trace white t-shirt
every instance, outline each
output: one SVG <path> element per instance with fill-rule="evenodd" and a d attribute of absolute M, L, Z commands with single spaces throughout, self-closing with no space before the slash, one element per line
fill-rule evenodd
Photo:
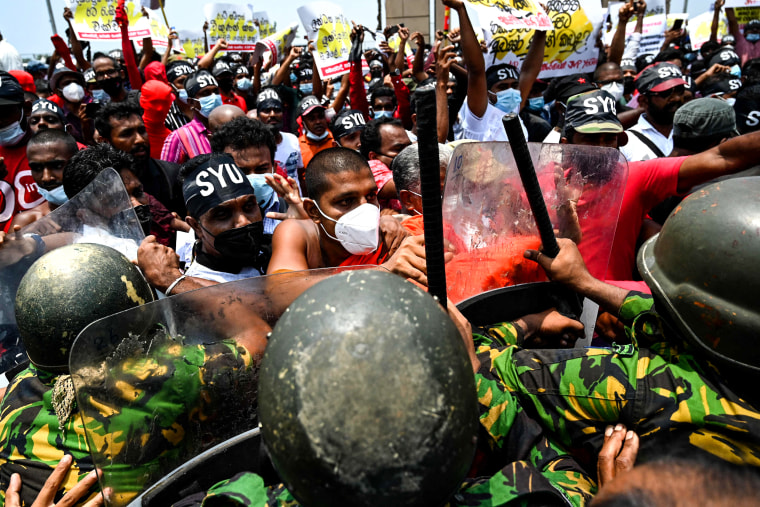
<path fill-rule="evenodd" d="M 478 119 L 470 110 L 466 99 L 459 112 L 458 121 L 462 130 L 455 129 L 455 137 L 457 140 L 462 139 L 468 139 L 478 141 L 508 141 L 507 136 L 503 128 L 502 119 L 505 113 L 489 103 L 483 117 Z M 520 122 L 525 138 L 528 139 L 528 132 L 520 118 Z"/>
<path fill-rule="evenodd" d="M 218 282 L 222 283 L 227 282 L 234 281 L 261 276 L 259 270 L 253 267 L 248 267 L 244 268 L 238 273 L 230 273 L 213 270 L 199 263 L 196 258 L 185 272 L 185 276 L 190 276 Z"/>
<path fill-rule="evenodd" d="M 281 131 L 282 141 L 277 145 L 277 149 L 275 155 L 275 161 L 287 172 L 288 176 L 293 178 L 298 182 L 298 169 L 304 167 L 298 139 L 295 135 Z"/>
<path fill-rule="evenodd" d="M 663 155 L 667 157 L 673 149 L 673 145 L 672 128 L 669 136 L 667 138 L 661 133 L 645 119 L 644 114 L 639 117 L 638 123 L 627 131 L 628 142 L 619 148 L 621 152 L 629 162 L 650 160 L 660 156 L 655 153 L 634 134 L 630 131 L 637 131 L 643 134 L 656 146 L 661 150 Z"/>
<path fill-rule="evenodd" d="M 6 71 L 17 70 L 24 71 L 23 62 L 16 48 L 3 39 L 0 43 L 0 70 Z"/>

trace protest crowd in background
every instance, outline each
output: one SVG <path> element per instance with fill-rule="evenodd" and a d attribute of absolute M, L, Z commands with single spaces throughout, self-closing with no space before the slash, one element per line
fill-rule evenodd
<path fill-rule="evenodd" d="M 67 357 L 74 338 L 89 322 L 152 300 L 221 293 L 224 283 L 259 278 L 276 288 L 280 276 L 320 269 L 376 266 L 425 290 L 429 282 L 422 175 L 427 153 L 440 176 L 449 309 L 438 316 L 453 332 L 476 376 L 469 393 L 480 414 L 468 454 L 405 471 L 403 458 L 382 472 L 355 472 L 360 488 L 338 481 L 352 470 L 333 456 L 281 450 L 282 429 L 269 434 L 262 407 L 262 432 L 278 476 L 244 471 L 186 499 L 181 505 L 374 505 L 394 503 L 433 505 L 408 491 L 440 490 L 436 505 L 760 505 L 760 398 L 753 386 L 760 372 L 760 278 L 756 267 L 760 246 L 760 1 L 718 0 L 700 17 L 666 11 L 664 1 L 570 2 L 440 0 L 446 17 L 430 38 L 404 25 L 363 26 L 329 2 L 293 4 L 293 19 L 271 20 L 248 5 L 206 3 L 195 27 L 170 27 L 159 5 L 120 0 L 71 2 L 61 15 L 69 29 L 52 39 L 49 57 L 23 61 L 23 41 L 0 39 L 0 364 L 9 384 L 0 407 L 0 504 L 121 505 L 109 482 L 95 477 L 94 446 L 126 434 L 147 449 L 176 450 L 193 415 L 176 416 L 166 406 L 192 405 L 189 384 L 165 405 L 145 403 L 156 419 L 141 419 L 98 404 L 113 424 L 79 414 Z M 599 305 L 583 323 L 559 307 L 484 324 L 469 322 L 453 305 L 488 290 L 551 279 Z M 554 257 L 544 251 L 519 180 L 491 175 L 510 152 L 491 142 L 511 142 L 501 118 L 512 113 L 535 155 L 556 157 L 535 166 L 543 189 L 555 197 L 547 203 L 560 248 Z M 26 280 L 42 262 L 85 240 L 68 237 L 64 213 L 100 244 L 123 253 L 137 275 L 114 276 L 110 288 L 128 286 L 130 302 L 100 314 L 110 268 L 85 269 L 87 261 L 64 260 L 70 269 L 43 279 L 30 294 Z M 337 336 L 345 330 L 336 322 L 363 288 L 349 276 L 327 293 L 310 320 L 288 313 L 303 329 Z M 271 336 L 266 333 L 229 349 L 201 353 L 202 388 L 224 385 L 230 394 L 239 388 L 212 379 L 209 369 L 223 358 L 229 371 L 245 370 L 260 362 Z M 390 305 L 378 296 L 356 312 L 388 312 L 388 319 L 366 332 L 368 347 L 384 332 L 403 337 L 406 324 L 425 337 L 411 295 Z M 342 383 L 341 394 L 318 395 L 316 403 L 330 403 L 339 427 L 360 411 L 389 415 Z M 401 341 L 395 346 L 415 359 L 389 359 L 375 390 L 395 387 L 394 373 L 424 362 L 411 344 Z M 137 385 L 154 376 L 169 390 L 172 366 L 160 363 L 128 377 Z M 137 218 L 137 238 L 112 240 L 126 213 Z M 111 180 L 128 204 L 116 214 L 116 201 L 92 185 Z M 423 448 L 451 429 L 431 416 L 427 423 Z M 307 468 L 324 471 L 321 487 L 299 479 Z M 379 490 L 404 491 L 406 501 L 376 498 Z M 106 53 L 89 47 L 94 39 L 113 43 Z M 27 276 L 12 283 L 9 273 L 21 265 Z M 355 369 L 357 386 L 375 374 Z M 319 436 L 306 422 L 304 431 L 318 448 Z M 391 317 L 395 311 L 414 319 L 405 324 Z M 409 380 L 400 398 L 420 388 Z M 58 314 L 52 297 L 69 305 Z M 335 440 L 354 438 L 338 427 Z M 129 398 L 133 386 L 113 388 Z M 384 431 L 364 428 L 368 440 Z M 67 324 L 80 311 L 86 320 Z M 233 309 L 219 317 L 236 321 Z M 434 119 L 424 117 L 434 101 Z"/>

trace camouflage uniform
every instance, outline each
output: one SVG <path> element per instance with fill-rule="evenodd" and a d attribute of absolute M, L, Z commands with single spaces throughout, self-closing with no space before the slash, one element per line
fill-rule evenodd
<path fill-rule="evenodd" d="M 499 337 L 504 335 L 511 339 L 509 330 L 498 326 L 486 334 L 493 341 L 481 340 L 478 347 L 482 374 L 493 376 L 521 402 L 533 419 L 539 421 L 553 439 L 571 448 L 574 455 L 591 469 L 603 442 L 603 433 L 607 425 L 621 422 L 640 435 L 639 463 L 664 452 L 689 454 L 705 452 L 732 463 L 760 466 L 760 412 L 732 391 L 710 363 L 693 355 L 685 344 L 666 340 L 664 323 L 654 310 L 652 297 L 631 291 L 621 308 L 619 315 L 633 344 L 606 348 L 544 350 L 519 349 Z"/>
<path fill-rule="evenodd" d="M 94 467 L 90 452 L 90 444 L 100 458 L 97 464 L 103 466 L 104 482 L 114 488 L 114 499 L 123 502 L 143 490 L 146 481 L 159 479 L 166 470 L 167 461 L 178 464 L 185 460 L 188 442 L 209 441 L 234 435 L 239 428 L 226 427 L 241 424 L 241 419 L 221 417 L 220 406 L 242 392 L 254 391 L 253 387 L 240 385 L 247 379 L 253 386 L 256 377 L 237 374 L 252 367 L 251 355 L 230 341 L 207 345 L 182 346 L 175 341 L 146 357 L 141 356 L 120 362 L 116 367 L 93 370 L 84 388 L 87 392 L 88 409 L 73 412 L 61 430 L 51 401 L 54 382 L 60 377 L 47 373 L 32 366 L 15 377 L 0 408 L 0 488 L 5 491 L 11 474 L 18 471 L 22 477 L 25 503 L 31 504 L 50 473 L 66 452 L 74 457 L 72 471 L 62 485 L 59 495 L 69 490 Z M 254 412 L 255 400 L 251 401 L 248 411 Z M 252 428 L 256 420 L 252 417 L 249 423 Z"/>
<path fill-rule="evenodd" d="M 30 506 L 50 474 L 66 453 L 72 455 L 73 463 L 70 472 L 61 486 L 57 498 L 70 489 L 94 467 L 86 440 L 81 418 L 76 414 L 68 418 L 62 428 L 59 428 L 59 421 L 53 406 L 53 387 L 61 376 L 38 369 L 32 365 L 15 376 L 8 389 L 0 407 L 0 497 L 3 501 L 11 474 L 20 473 L 23 482 L 22 499 Z"/>
<path fill-rule="evenodd" d="M 596 491 L 595 479 L 588 475 L 564 449 L 547 439 L 540 424 L 530 418 L 510 392 L 489 371 L 476 375 L 480 413 L 479 444 L 470 475 L 449 502 L 450 506 L 489 506 L 572 505 L 578 507 L 585 505 Z M 262 479 L 256 474 L 246 472 L 219 483 L 210 489 L 203 503 L 206 507 L 223 506 L 276 506 L 287 507 L 299 504 L 282 484 L 266 488 Z M 507 324 L 496 330 L 489 330 L 493 337 L 475 333 L 476 340 L 490 343 L 501 331 L 514 332 L 514 328 Z"/>

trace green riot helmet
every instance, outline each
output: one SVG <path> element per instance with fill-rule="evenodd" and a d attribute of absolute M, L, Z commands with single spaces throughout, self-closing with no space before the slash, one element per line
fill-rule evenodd
<path fill-rule="evenodd" d="M 718 365 L 728 366 L 733 371 L 760 375 L 760 308 L 758 301 L 760 282 L 757 267 L 760 256 L 760 178 L 736 178 L 709 185 L 689 195 L 669 216 L 659 234 L 645 243 L 639 251 L 638 260 L 639 271 L 655 296 L 658 309 L 696 349 Z"/>
<path fill-rule="evenodd" d="M 54 372 L 68 372 L 68 358 L 71 345 L 80 332 L 93 321 L 130 308 L 153 301 L 153 292 L 139 269 L 115 249 L 97 244 L 79 243 L 58 248 L 44 255 L 33 264 L 21 280 L 15 302 L 15 312 L 20 335 L 31 362 L 42 369 Z"/>
<path fill-rule="evenodd" d="M 262 361 L 259 388 L 259 413 L 263 437 L 277 472 L 300 503 L 309 507 L 333 505 L 374 506 L 441 505 L 453 494 L 468 471 L 474 455 L 478 420 L 476 388 L 471 364 L 458 329 L 431 296 L 397 276 L 382 271 L 366 270 L 338 274 L 311 287 L 293 302 L 275 326 Z"/>

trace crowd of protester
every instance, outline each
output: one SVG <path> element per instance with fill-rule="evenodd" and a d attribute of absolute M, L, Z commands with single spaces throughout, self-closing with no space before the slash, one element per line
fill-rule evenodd
<path fill-rule="evenodd" d="M 459 505 L 503 505 L 540 498 L 580 505 L 677 505 L 664 483 L 684 481 L 685 503 L 702 504 L 695 488 L 713 474 L 742 475 L 737 470 L 760 465 L 760 415 L 749 372 L 745 378 L 700 357 L 696 345 L 664 338 L 695 329 L 696 311 L 669 321 L 656 313 L 667 290 L 638 258 L 652 238 L 667 238 L 669 219 L 688 207 L 684 197 L 714 182 L 738 177 L 760 203 L 756 164 L 760 134 L 760 19 L 739 27 L 732 8 L 725 9 L 730 34 L 718 39 L 718 22 L 724 0 L 717 0 L 710 40 L 694 51 L 686 29 L 670 29 L 658 54 L 639 53 L 645 1 L 623 3 L 610 45 L 599 42 L 598 64 L 594 72 L 539 79 L 547 34 L 537 30 L 520 67 L 499 63 L 487 65 L 486 48 L 474 30 L 462 0 L 442 0 L 459 22 L 457 28 L 429 40 L 401 25 L 384 28 L 385 39 L 397 36 L 400 47 L 363 50 L 368 28 L 355 24 L 351 33 L 350 72 L 323 82 L 309 45 L 288 47 L 281 62 L 227 50 L 227 41 L 217 39 L 202 57 L 188 58 L 170 47 L 161 54 L 147 38 L 138 52 L 125 34 L 121 48 L 95 54 L 71 29 L 48 60 L 24 63 L 7 41 L 0 40 L 0 252 L 27 240 L 38 254 L 54 247 L 17 233 L 63 206 L 109 167 L 117 170 L 146 237 L 132 259 L 153 289 L 168 297 L 225 282 L 318 268 L 376 265 L 425 287 L 427 280 L 416 109 L 423 89 L 435 88 L 437 109 L 436 130 L 442 185 L 454 149 L 466 142 L 509 141 L 501 121 L 504 114 L 517 113 L 527 141 L 614 148 L 628 161 L 628 175 L 604 281 L 590 278 L 571 240 L 562 240 L 560 253 L 553 261 L 532 245 L 519 261 L 601 304 L 596 340 L 609 340 L 603 352 L 575 349 L 541 352 L 541 348 L 572 346 L 584 326 L 554 311 L 464 335 L 478 379 L 495 383 L 487 398 L 480 386 L 481 424 L 491 438 L 491 455 L 472 466 L 504 475 L 509 462 L 530 463 L 527 470 L 515 472 L 500 504 L 497 481 L 463 485 Z M 48 399 L 59 377 L 30 356 L 33 365 L 14 377 L 0 409 L 0 482 L 8 505 L 23 505 L 17 493 L 23 482 L 25 501 L 67 494 L 101 503 L 101 496 L 85 494 L 95 484 L 79 421 L 63 421 Z M 725 294 L 760 289 L 748 257 L 760 258 L 758 206 L 731 208 L 755 243 L 735 244 L 736 266 L 721 258 L 705 268 L 703 290 L 708 296 L 692 305 L 727 308 L 694 333 L 717 348 L 725 328 L 758 311 L 756 298 L 721 299 Z M 525 407 L 513 413 L 527 436 L 539 422 L 551 434 L 544 450 L 510 454 L 505 446 L 519 447 L 518 429 L 497 425 L 509 395 Z M 664 256 L 693 234 L 704 244 L 674 262 L 676 266 L 692 263 L 691 256 L 708 257 L 719 233 L 698 218 L 655 254 Z M 610 486 L 593 501 L 598 488 L 632 468 L 639 445 L 647 454 L 649 469 L 628 474 L 627 485 L 651 503 L 614 503 L 632 492 Z M 79 435 L 78 454 L 66 439 L 47 438 L 46 445 L 65 451 L 46 453 L 24 444 L 22 435 L 38 431 L 42 421 L 63 435 Z M 758 479 L 751 471 L 728 496 L 750 506 Z M 247 492 L 278 505 L 294 500 L 281 491 Z M 755 348 L 759 322 L 741 328 L 747 349 Z M 29 407 L 48 412 L 48 419 L 23 415 Z M 655 449 L 681 445 L 677 459 Z M 632 37 L 624 34 L 633 16 L 639 15 Z M 127 32 L 126 16 L 117 14 L 123 34 Z M 576 399 L 559 395 L 570 384 Z M 588 472 L 599 456 L 599 476 Z M 33 378 L 36 391 L 21 392 Z M 71 25 L 73 14 L 66 8 L 62 16 Z M 723 293 L 716 287 L 738 279 Z M 671 467 L 685 468 L 676 478 Z M 700 450 L 707 456 L 689 461 Z"/>

